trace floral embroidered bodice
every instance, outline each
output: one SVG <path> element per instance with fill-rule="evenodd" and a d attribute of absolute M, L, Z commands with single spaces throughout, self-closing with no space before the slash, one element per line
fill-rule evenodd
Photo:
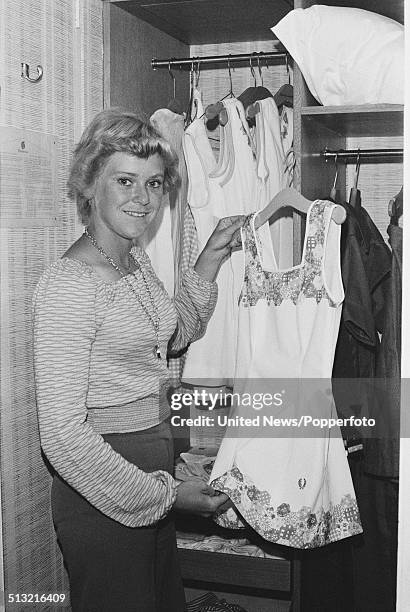
<path fill-rule="evenodd" d="M 279 305 L 286 299 L 290 299 L 295 305 L 301 297 L 314 298 L 318 304 L 323 299 L 327 299 L 331 307 L 335 305 L 325 288 L 323 274 L 322 274 L 327 221 L 328 203 L 317 199 L 313 204 L 308 214 L 304 246 L 301 264 L 285 270 L 267 271 L 263 269 L 260 256 L 261 248 L 261 242 L 254 230 L 255 213 L 247 217 L 242 229 L 242 233 L 245 249 L 245 275 L 240 300 L 245 307 L 253 306 L 262 298 L 267 300 L 268 304 Z"/>

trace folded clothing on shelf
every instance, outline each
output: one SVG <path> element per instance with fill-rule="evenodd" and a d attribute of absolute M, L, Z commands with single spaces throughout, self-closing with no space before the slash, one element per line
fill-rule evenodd
<path fill-rule="evenodd" d="M 177 531 L 177 544 L 179 549 L 186 549 L 229 554 L 244 555 L 251 557 L 256 557 L 269 559 L 274 558 L 282 559 L 283 557 L 271 554 L 267 552 L 255 544 L 251 543 L 247 538 L 233 538 L 229 539 L 216 535 L 207 535 L 188 532 Z"/>
<path fill-rule="evenodd" d="M 265 550 L 245 537 L 227 537 L 222 534 L 210 534 L 209 529 L 204 533 L 197 533 L 196 531 L 186 530 L 186 526 L 181 525 L 177 532 L 178 548 L 240 555 L 244 555 L 252 557 L 269 558 L 283 558 L 266 551 Z M 182 459 L 175 465 L 175 478 L 182 481 L 195 479 L 199 479 L 207 483 L 215 460 L 215 449 L 197 449 L 193 448 L 188 452 L 181 453 L 180 458 Z M 227 533 L 232 533 L 231 529 Z"/>
<path fill-rule="evenodd" d="M 228 602 L 223 599 L 219 599 L 213 592 L 208 592 L 187 603 L 186 612 L 247 612 L 245 609 L 237 604 Z"/>
<path fill-rule="evenodd" d="M 186 463 L 180 462 L 175 467 L 175 478 L 182 481 L 195 479 L 199 479 L 204 481 L 204 482 L 208 483 L 210 475 L 214 462 L 214 458 L 208 458 L 206 457 L 202 463 L 198 462 L 190 462 Z"/>

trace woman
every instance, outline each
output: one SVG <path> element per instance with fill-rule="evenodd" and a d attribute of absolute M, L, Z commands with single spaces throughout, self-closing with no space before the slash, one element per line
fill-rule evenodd
<path fill-rule="evenodd" d="M 177 350 L 203 335 L 217 299 L 215 279 L 220 263 L 237 241 L 242 218 L 221 219 L 195 265 L 184 274 L 179 294 L 171 302 L 142 248 L 133 246 L 158 213 L 164 192 L 177 185 L 176 156 L 156 131 L 133 114 L 109 109 L 98 114 L 85 131 L 74 153 L 68 185 L 71 198 L 75 200 L 86 231 L 59 260 L 49 266 L 39 281 L 34 298 L 34 347 L 35 373 L 41 445 L 55 471 L 52 489 L 53 520 L 69 577 L 73 611 L 167 612 L 184 610 L 184 596 L 178 567 L 175 533 L 170 511 L 174 509 L 210 516 L 228 498 L 194 481 L 177 484 L 171 475 L 173 464 L 173 448 L 168 419 L 166 354 L 170 339 L 170 348 Z"/>

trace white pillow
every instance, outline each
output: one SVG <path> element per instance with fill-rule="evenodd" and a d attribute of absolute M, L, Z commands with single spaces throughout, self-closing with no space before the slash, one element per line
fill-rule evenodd
<path fill-rule="evenodd" d="M 291 11 L 275 26 L 271 29 L 297 63 L 313 96 L 323 105 L 352 105 L 376 103 L 393 103 L 402 104 L 404 100 L 404 26 L 386 17 L 361 9 L 320 5 L 315 5 L 307 9 L 296 9 Z"/>

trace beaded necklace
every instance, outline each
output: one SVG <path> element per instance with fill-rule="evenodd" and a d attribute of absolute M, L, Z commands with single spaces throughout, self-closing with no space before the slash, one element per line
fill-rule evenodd
<path fill-rule="evenodd" d="M 159 315 L 148 283 L 142 267 L 139 262 L 136 261 L 144 283 L 147 294 L 148 294 L 154 316 L 153 317 L 135 289 L 128 277 L 117 264 L 104 250 L 97 242 L 94 237 L 89 233 L 88 228 L 85 227 L 84 234 L 96 249 L 120 275 L 124 279 L 141 306 L 152 326 L 156 337 L 156 344 L 153 349 L 153 353 L 158 359 L 162 358 L 160 350 L 159 329 Z"/>

